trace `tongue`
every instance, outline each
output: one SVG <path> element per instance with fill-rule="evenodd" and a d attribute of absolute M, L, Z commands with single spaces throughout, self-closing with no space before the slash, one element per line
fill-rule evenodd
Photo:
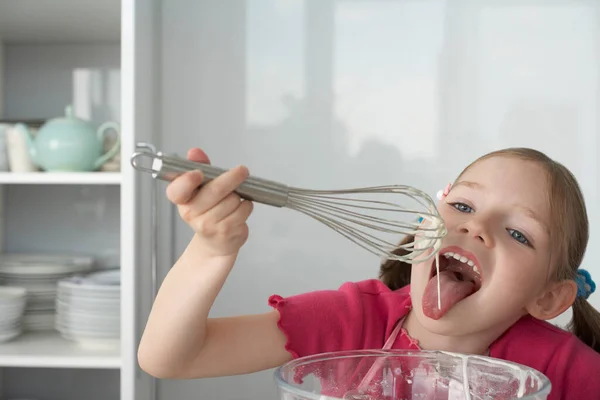
<path fill-rule="evenodd" d="M 475 283 L 468 281 L 460 281 L 454 272 L 446 270 L 439 274 L 440 284 L 441 309 L 438 308 L 437 285 L 437 276 L 432 277 L 426 287 L 422 302 L 423 313 L 428 317 L 437 320 L 447 313 L 449 309 L 457 303 L 473 293 Z"/>

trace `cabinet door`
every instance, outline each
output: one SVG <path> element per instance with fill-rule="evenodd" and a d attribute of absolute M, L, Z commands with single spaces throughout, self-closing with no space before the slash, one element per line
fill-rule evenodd
<path fill-rule="evenodd" d="M 156 273 L 160 255 L 165 254 L 156 244 L 165 237 L 167 223 L 158 221 L 158 183 L 149 175 L 138 172 L 130 165 L 130 157 L 137 151 L 146 151 L 160 145 L 160 116 L 156 113 L 159 106 L 160 86 L 159 32 L 157 20 L 161 2 L 140 0 L 122 0 L 122 124 L 126 139 L 122 145 L 123 162 L 122 213 L 122 255 L 124 265 L 131 266 L 122 273 L 123 294 L 122 299 L 122 313 L 123 329 L 122 342 L 121 399 L 151 400 L 155 398 L 155 381 L 139 368 L 137 360 L 137 349 L 156 289 Z"/>

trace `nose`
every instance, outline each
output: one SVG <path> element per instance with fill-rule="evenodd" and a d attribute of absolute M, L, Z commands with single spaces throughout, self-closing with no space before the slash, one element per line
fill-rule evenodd
<path fill-rule="evenodd" d="M 475 239 L 481 242 L 487 247 L 493 246 L 493 238 L 491 234 L 487 228 L 485 222 L 480 219 L 475 218 L 471 218 L 456 227 L 459 233 Z"/>

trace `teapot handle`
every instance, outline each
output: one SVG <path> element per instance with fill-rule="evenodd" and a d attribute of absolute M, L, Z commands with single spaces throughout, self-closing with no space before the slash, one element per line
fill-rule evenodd
<path fill-rule="evenodd" d="M 111 129 L 115 131 L 117 136 L 115 143 L 111 149 L 97 159 L 94 164 L 94 170 L 97 169 L 109 160 L 116 155 L 116 154 L 120 149 L 121 140 L 120 139 L 120 125 L 115 122 L 104 122 L 98 129 L 97 133 L 97 137 L 100 143 L 104 143 L 107 131 Z"/>

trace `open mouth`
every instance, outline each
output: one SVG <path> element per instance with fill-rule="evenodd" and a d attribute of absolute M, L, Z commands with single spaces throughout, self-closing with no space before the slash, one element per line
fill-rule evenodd
<path fill-rule="evenodd" d="M 432 263 L 429 279 L 423 297 L 423 311 L 425 315 L 433 319 L 439 319 L 447 313 L 454 305 L 475 293 L 482 287 L 482 271 L 479 263 L 475 255 L 457 247 L 453 247 L 441 250 L 439 260 L 439 277 L 437 274 L 435 259 Z"/>
<path fill-rule="evenodd" d="M 482 284 L 482 278 L 480 265 L 475 257 L 471 256 L 473 259 L 470 258 L 457 252 L 449 251 L 440 252 L 439 269 L 440 273 L 446 272 L 453 274 L 456 280 L 460 281 L 471 282 L 474 290 L 473 293 L 480 289 Z M 431 268 L 430 279 L 436 276 L 437 272 L 434 259 Z"/>

